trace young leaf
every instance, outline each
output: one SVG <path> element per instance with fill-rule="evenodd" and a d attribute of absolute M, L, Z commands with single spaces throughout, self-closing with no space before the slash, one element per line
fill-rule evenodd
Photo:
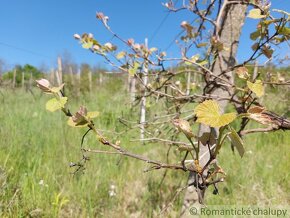
<path fill-rule="evenodd" d="M 206 100 L 197 106 L 194 110 L 194 112 L 198 118 L 196 122 L 202 123 L 208 125 L 212 127 L 219 127 L 227 125 L 233 121 L 236 117 L 236 113 L 231 113 L 221 114 L 220 112 L 220 108 L 217 102 L 213 100 Z"/>
<path fill-rule="evenodd" d="M 188 121 L 181 119 L 175 119 L 174 118 L 173 123 L 179 130 L 179 131 L 183 132 L 186 136 L 186 137 L 190 138 L 194 137 L 194 135 L 192 131 L 191 127 Z"/>
<path fill-rule="evenodd" d="M 233 128 L 229 127 L 231 131 L 229 135 L 228 135 L 231 141 L 232 145 L 234 145 L 237 149 L 239 153 L 239 154 L 242 158 L 245 152 L 244 145 L 242 140 L 237 133 Z"/>
<path fill-rule="evenodd" d="M 131 76 L 132 76 L 136 73 L 140 66 L 141 65 L 137 62 L 134 62 L 133 67 L 131 67 L 128 71 Z"/>
<path fill-rule="evenodd" d="M 249 81 L 247 81 L 247 85 L 249 89 L 257 95 L 257 97 L 260 97 L 264 95 L 264 88 L 261 80 L 256 80 L 255 83 L 253 83 Z"/>
<path fill-rule="evenodd" d="M 290 35 L 290 28 L 286 27 L 275 27 L 275 28 L 278 32 L 279 34 L 285 36 L 285 37 L 289 37 Z"/>
<path fill-rule="evenodd" d="M 260 9 L 253 9 L 249 11 L 248 17 L 254 19 L 259 19 L 267 17 L 265 16 L 267 15 L 263 15 L 262 16 L 261 11 Z"/>
<path fill-rule="evenodd" d="M 208 144 L 212 146 L 212 145 L 216 144 L 217 139 L 215 138 L 213 133 L 207 132 L 205 132 L 201 135 L 203 136 L 198 137 L 198 139 L 205 147 Z"/>
<path fill-rule="evenodd" d="M 87 112 L 87 117 L 92 119 L 98 117 L 99 116 L 99 112 L 97 111 L 93 111 L 91 112 Z"/>
<path fill-rule="evenodd" d="M 263 46 L 262 51 L 262 52 L 266 57 L 270 59 L 271 58 L 274 51 L 272 50 L 274 49 L 271 49 L 265 46 Z"/>
<path fill-rule="evenodd" d="M 194 63 L 198 61 L 200 56 L 201 55 L 197 54 L 193 56 L 189 59 L 191 62 L 187 61 L 185 61 L 185 64 L 188 65 L 192 65 L 192 61 Z"/>
<path fill-rule="evenodd" d="M 200 43 L 195 46 L 198 48 L 204 47 L 208 45 L 208 43 Z"/>
<path fill-rule="evenodd" d="M 89 49 L 93 46 L 93 42 L 84 42 L 83 41 L 82 46 L 84 49 Z"/>
<path fill-rule="evenodd" d="M 248 69 L 245 67 L 240 67 L 235 70 L 235 71 L 238 77 L 242 79 L 248 79 L 249 77 Z"/>
<path fill-rule="evenodd" d="M 51 94 L 52 92 L 51 88 L 50 88 L 51 86 L 49 81 L 45 79 L 41 78 L 43 79 L 37 80 L 36 79 L 37 87 L 39 88 L 44 92 L 48 94 Z"/>
<path fill-rule="evenodd" d="M 87 122 L 83 124 L 79 124 L 75 123 L 72 119 L 72 117 L 70 117 L 67 122 L 68 125 L 72 127 L 85 127 L 89 124 Z"/>
<path fill-rule="evenodd" d="M 250 39 L 254 41 L 255 40 L 259 37 L 260 37 L 261 34 L 260 31 L 254 31 L 256 32 L 252 32 L 250 35 Z"/>
<path fill-rule="evenodd" d="M 83 106 L 80 106 L 79 110 L 75 113 L 76 114 L 72 116 L 72 121 L 77 125 L 75 126 L 87 124 L 88 123 L 87 114 L 87 108 Z"/>
<path fill-rule="evenodd" d="M 125 57 L 126 56 L 126 52 L 124 51 L 122 51 L 120 52 L 116 55 L 117 60 L 118 59 L 119 60 Z"/>
<path fill-rule="evenodd" d="M 64 87 L 64 83 L 58 87 L 53 87 L 51 88 L 51 92 L 56 93 L 57 93 Z"/>
<path fill-rule="evenodd" d="M 46 109 L 49 111 L 53 112 L 62 108 L 63 108 L 67 101 L 67 97 L 62 97 L 59 99 L 53 98 L 49 100 L 46 104 Z"/>

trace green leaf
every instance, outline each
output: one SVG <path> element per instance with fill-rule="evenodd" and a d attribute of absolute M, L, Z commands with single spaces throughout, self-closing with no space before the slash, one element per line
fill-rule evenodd
<path fill-rule="evenodd" d="M 219 127 L 227 125 L 233 121 L 236 117 L 236 113 L 231 113 L 221 114 L 220 112 L 220 108 L 217 102 L 213 100 L 206 100 L 197 106 L 194 110 L 194 112 L 198 118 L 196 122 L 203 123 L 203 124 L 208 125 L 212 127 Z"/>
<path fill-rule="evenodd" d="M 249 89 L 257 95 L 257 97 L 260 97 L 264 95 L 264 88 L 261 80 L 256 80 L 255 83 L 253 83 L 249 81 L 247 81 L 247 85 Z"/>
<path fill-rule="evenodd" d="M 54 98 L 49 100 L 46 104 L 46 109 L 49 111 L 53 112 L 62 108 L 63 108 L 67 101 L 67 97 L 62 97 L 59 99 Z"/>
<path fill-rule="evenodd" d="M 192 63 L 194 63 L 198 61 L 200 56 L 201 55 L 197 54 L 193 56 L 189 59 L 191 62 L 187 61 L 185 61 L 185 64 L 188 65 L 192 65 Z"/>
<path fill-rule="evenodd" d="M 247 17 L 254 19 L 259 19 L 267 17 L 265 16 L 267 15 L 263 15 L 262 16 L 261 11 L 260 9 L 253 9 L 249 11 L 249 13 Z"/>
<path fill-rule="evenodd" d="M 236 147 L 238 151 L 240 156 L 243 157 L 243 156 L 245 152 L 244 145 L 242 140 L 234 129 L 229 126 L 230 130 L 230 134 L 228 135 L 231 141 L 232 145 Z"/>
<path fill-rule="evenodd" d="M 215 144 L 216 144 L 217 139 L 215 138 L 213 133 L 207 132 L 205 132 L 201 135 L 203 136 L 198 137 L 198 140 L 205 146 L 207 146 L 207 144 L 211 145 L 211 146 Z"/>
<path fill-rule="evenodd" d="M 97 111 L 93 111 L 91 112 L 87 112 L 87 117 L 92 119 L 98 117 L 99 116 L 99 112 Z"/>
<path fill-rule="evenodd" d="M 256 32 L 252 32 L 250 35 L 250 39 L 252 40 L 256 40 L 259 36 L 260 38 L 260 31 L 254 31 Z"/>
<path fill-rule="evenodd" d="M 128 71 L 131 76 L 134 76 L 132 75 L 136 74 L 137 70 L 139 69 L 140 65 L 138 62 L 134 62 L 133 67 L 129 68 L 129 70 Z"/>
<path fill-rule="evenodd" d="M 197 61 L 197 65 L 198 64 L 202 66 L 208 64 L 208 61 L 207 60 L 203 60 L 201 61 Z"/>
<path fill-rule="evenodd" d="M 85 49 L 89 49 L 93 46 L 93 42 L 91 41 L 89 42 L 84 42 L 82 43 L 82 47 Z"/>
<path fill-rule="evenodd" d="M 275 27 L 275 29 L 279 31 L 277 32 L 282 35 L 289 36 L 290 34 L 290 28 L 286 27 Z"/>

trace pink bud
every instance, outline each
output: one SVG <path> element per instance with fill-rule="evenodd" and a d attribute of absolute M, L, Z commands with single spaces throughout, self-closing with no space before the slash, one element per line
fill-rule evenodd
<path fill-rule="evenodd" d="M 98 19 L 102 20 L 104 18 L 104 14 L 101 12 L 97 12 L 96 17 Z"/>
<path fill-rule="evenodd" d="M 81 38 L 79 34 L 75 34 L 73 35 L 75 39 L 80 40 L 80 38 Z"/>
<path fill-rule="evenodd" d="M 37 86 L 38 87 L 43 91 L 46 93 L 52 93 L 50 87 L 50 82 L 48 80 L 44 79 L 39 79 L 41 80 L 36 80 Z"/>

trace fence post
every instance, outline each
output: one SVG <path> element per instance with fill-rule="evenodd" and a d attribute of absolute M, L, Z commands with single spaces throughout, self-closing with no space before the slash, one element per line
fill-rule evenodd
<path fill-rule="evenodd" d="M 141 101 L 141 105 L 140 122 L 141 127 L 140 130 L 140 138 L 142 141 L 145 137 L 145 133 L 146 115 L 146 88 L 148 81 L 148 61 L 146 60 L 144 61 L 143 70 L 143 76 L 144 90 L 143 95 Z M 145 48 L 148 49 L 148 40 L 146 37 L 145 42 Z"/>
<path fill-rule="evenodd" d="M 89 91 L 91 94 L 92 90 L 92 74 L 91 69 L 88 73 L 89 85 Z"/>
<path fill-rule="evenodd" d="M 59 82 L 58 80 L 59 84 L 60 85 L 61 85 L 63 80 L 62 77 L 62 64 L 61 57 L 58 57 L 57 61 L 58 63 L 58 72 Z"/>
<path fill-rule="evenodd" d="M 23 70 L 22 72 L 22 89 L 24 89 L 25 79 L 25 75 Z"/>

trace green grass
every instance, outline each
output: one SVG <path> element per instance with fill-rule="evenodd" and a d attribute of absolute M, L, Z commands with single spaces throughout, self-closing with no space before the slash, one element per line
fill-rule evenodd
<path fill-rule="evenodd" d="M 144 172 L 142 171 L 150 166 L 146 163 L 114 155 L 88 154 L 90 158 L 84 173 L 79 172 L 73 176 L 73 169 L 69 167 L 69 163 L 78 161 L 83 157 L 80 148 L 80 141 L 85 130 L 71 128 L 66 125 L 66 119 L 60 112 L 52 113 L 45 110 L 45 102 L 50 98 L 34 89 L 35 96 L 20 90 L 1 90 L 5 98 L 1 98 L 0 119 L 0 217 L 138 217 L 155 217 L 166 204 L 170 202 L 177 188 L 185 184 L 188 175 L 178 171 L 168 171 L 163 184 L 160 183 L 165 170 Z M 290 205 L 289 143 L 290 137 L 286 132 L 265 133 L 248 135 L 245 140 L 247 152 L 242 160 L 237 154 L 233 154 L 228 144 L 224 145 L 219 159 L 219 163 L 227 173 L 227 180 L 219 186 L 220 195 L 211 195 L 212 189 L 207 192 L 206 203 L 210 205 Z M 123 94 L 124 87 L 120 85 L 111 90 L 112 84 L 108 84 L 105 88 L 98 88 L 95 93 L 76 100 L 70 99 L 69 103 L 74 112 L 82 104 L 87 106 L 89 110 L 97 110 L 101 112 L 101 116 L 96 120 L 96 125 L 104 130 L 120 131 L 122 126 L 117 119 L 122 114 L 134 118 L 134 111 L 128 112 L 129 97 Z M 130 138 L 138 135 L 138 131 L 126 133 L 120 137 L 122 146 L 134 152 L 165 161 L 167 149 L 166 145 L 150 144 L 143 146 L 135 142 L 130 142 Z M 89 135 L 84 142 L 85 147 L 104 149 L 105 147 L 96 141 L 94 135 Z M 180 195 L 170 211 L 170 217 L 176 217 L 179 212 L 182 201 L 182 195 Z M 118 136 L 114 133 L 104 132 L 110 139 L 117 140 Z M 116 187 L 116 196 L 110 197 L 109 192 L 112 185 Z M 169 158 L 174 161 L 178 159 L 178 154 L 171 152 Z"/>

